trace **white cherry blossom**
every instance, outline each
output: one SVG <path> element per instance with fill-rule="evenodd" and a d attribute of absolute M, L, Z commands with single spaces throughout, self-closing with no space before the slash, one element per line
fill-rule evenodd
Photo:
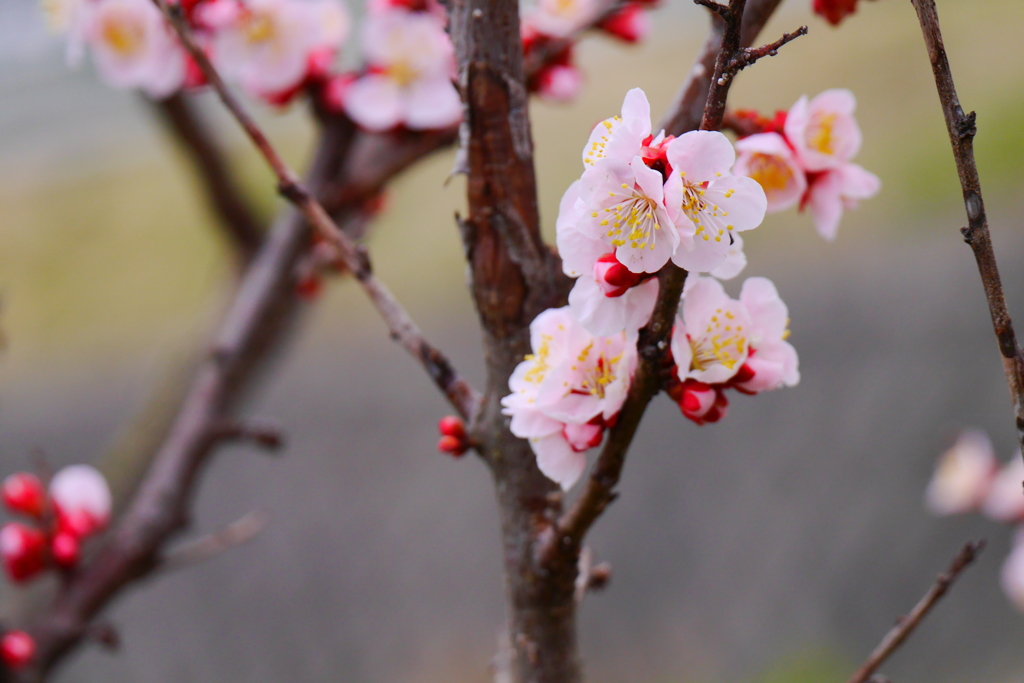
<path fill-rule="evenodd" d="M 844 209 L 855 209 L 861 200 L 873 197 L 880 189 L 881 183 L 878 177 L 854 163 L 845 163 L 835 168 L 821 173 L 814 178 L 807 194 L 807 201 L 818 232 L 825 239 L 831 241 L 835 239 Z"/>
<path fill-rule="evenodd" d="M 105 478 L 97 469 L 89 465 L 80 464 L 66 467 L 58 471 L 51 480 L 49 487 L 49 493 L 59 516 L 68 520 L 81 535 L 87 535 L 104 527 L 109 521 L 112 509 L 112 499 L 110 490 Z"/>
<path fill-rule="evenodd" d="M 659 288 L 657 278 L 651 278 L 638 284 L 625 287 L 616 287 L 616 281 L 609 282 L 607 262 L 595 262 L 592 274 L 580 276 L 569 295 L 569 306 L 579 323 L 593 334 L 605 336 L 625 330 L 635 332 L 649 321 L 657 299 Z M 627 272 L 626 268 L 619 263 L 619 268 Z"/>
<path fill-rule="evenodd" d="M 751 378 L 738 381 L 735 386 L 745 392 L 755 393 L 787 386 L 792 387 L 799 383 L 798 357 L 794 348 L 786 340 L 789 335 L 788 325 L 789 321 L 788 310 L 771 281 L 762 277 L 752 277 L 744 281 L 739 300 L 750 316 L 750 332 L 748 336 L 749 356 L 746 362 L 745 375 L 754 374 Z"/>
<path fill-rule="evenodd" d="M 216 32 L 213 54 L 214 61 L 225 77 L 238 81 L 245 90 L 254 96 L 269 97 L 298 87 L 307 75 L 311 56 L 319 50 L 337 50 L 349 32 L 349 18 L 344 6 L 336 0 L 248 0 L 236 22 Z"/>
<path fill-rule="evenodd" d="M 756 181 L 765 192 L 768 212 L 778 212 L 795 206 L 802 200 L 807 188 L 806 172 L 798 162 L 794 153 L 780 134 L 772 132 L 752 135 L 738 140 L 735 145 L 738 155 L 733 171 L 736 175 L 749 177 Z"/>
<path fill-rule="evenodd" d="M 972 429 L 964 431 L 951 448 L 942 455 L 926 492 L 926 503 L 931 512 L 938 515 L 947 515 L 963 513 L 977 508 L 987 496 L 998 466 L 994 456 L 991 442 L 984 432 Z"/>
<path fill-rule="evenodd" d="M 833 89 L 824 91 L 809 101 L 806 96 L 800 98 L 788 112 L 784 128 L 786 137 L 792 145 L 801 164 L 807 171 L 816 172 L 835 168 L 853 158 L 860 149 L 862 139 L 861 132 L 853 114 L 856 106 L 856 101 L 852 92 L 845 89 Z"/>
<path fill-rule="evenodd" d="M 735 152 L 729 140 L 717 131 L 693 131 L 668 142 L 667 158 L 672 171 L 664 187 L 665 203 L 681 239 L 681 245 L 672 258 L 677 265 L 693 272 L 708 272 L 722 264 L 732 243 L 733 233 L 756 228 L 763 220 L 767 204 L 765 194 L 760 185 L 750 178 L 733 176 L 730 171 L 735 160 Z"/>
<path fill-rule="evenodd" d="M 444 29 L 444 24 L 435 14 L 425 11 L 411 11 L 393 5 L 373 13 L 367 18 L 363 27 L 363 45 L 370 72 L 347 87 L 344 96 L 345 110 L 358 124 L 369 130 L 382 131 L 401 125 L 417 130 L 442 128 L 458 123 L 462 113 L 461 100 L 452 82 L 455 65 L 452 45 Z"/>
<path fill-rule="evenodd" d="M 672 335 L 671 349 L 680 380 L 692 379 L 707 384 L 719 384 L 731 380 L 746 362 L 749 354 L 749 341 L 754 331 L 751 316 L 741 302 L 730 298 L 716 279 L 700 276 L 684 296 Z"/>
<path fill-rule="evenodd" d="M 651 134 L 651 116 L 649 103 L 643 90 L 635 88 L 627 92 L 622 106 L 621 115 L 604 120 L 594 127 L 582 154 L 585 167 L 591 166 L 605 158 L 612 158 L 627 163 L 642 152 L 644 142 Z"/>
<path fill-rule="evenodd" d="M 665 191 L 662 174 L 645 165 L 641 157 L 635 156 L 630 164 L 613 157 L 604 158 L 587 169 L 580 180 L 579 193 L 584 206 L 577 224 L 578 229 L 586 238 L 599 239 L 612 248 L 620 262 L 633 272 L 655 273 L 672 257 L 680 243 L 680 237 L 665 205 Z"/>
<path fill-rule="evenodd" d="M 112 87 L 141 89 L 153 98 L 164 98 L 180 88 L 185 78 L 185 55 L 160 11 L 148 0 L 99 0 L 90 8 L 85 36 L 98 72 L 103 81 Z"/>

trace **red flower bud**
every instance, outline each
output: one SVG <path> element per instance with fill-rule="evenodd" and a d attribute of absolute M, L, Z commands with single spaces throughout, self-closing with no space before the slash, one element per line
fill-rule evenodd
<path fill-rule="evenodd" d="M 51 543 L 51 553 L 56 564 L 62 567 L 70 568 L 76 566 L 80 558 L 80 544 L 79 537 L 73 534 L 66 532 L 59 532 L 54 537 Z"/>
<path fill-rule="evenodd" d="M 45 535 L 39 530 L 20 523 L 9 523 L 0 530 L 0 559 L 3 563 L 4 567 L 11 579 L 17 582 L 27 581 L 35 576 L 44 569 L 46 561 L 46 551 L 47 541 Z"/>
<path fill-rule="evenodd" d="M 7 477 L 0 486 L 0 493 L 2 493 L 3 501 L 10 511 L 36 518 L 41 517 L 46 501 L 46 493 L 41 481 L 34 474 L 22 472 L 13 474 Z"/>
<path fill-rule="evenodd" d="M 322 281 L 319 275 L 315 274 L 310 274 L 299 281 L 296 286 L 296 293 L 300 299 L 307 301 L 312 301 L 318 298 L 322 290 Z"/>
<path fill-rule="evenodd" d="M 32 637 L 24 631 L 8 631 L 0 641 L 0 656 L 8 668 L 14 670 L 21 669 L 30 663 L 35 656 L 36 646 Z"/>
<path fill-rule="evenodd" d="M 464 440 L 450 435 L 442 435 L 438 442 L 438 450 L 456 457 L 462 456 L 466 450 L 466 445 Z"/>
<path fill-rule="evenodd" d="M 619 262 L 614 253 L 608 253 L 599 258 L 594 267 L 594 276 L 599 286 L 604 293 L 606 297 L 612 298 L 622 296 L 627 291 L 641 282 L 643 274 L 631 272 L 628 268 Z"/>
<path fill-rule="evenodd" d="M 646 37 L 650 29 L 650 25 L 645 10 L 637 3 L 630 3 L 600 23 L 598 27 L 613 36 L 629 43 L 636 43 Z"/>
<path fill-rule="evenodd" d="M 465 426 L 462 420 L 458 417 L 453 415 L 443 417 L 439 420 L 438 425 L 439 432 L 443 435 L 455 437 L 460 440 L 464 440 L 466 436 Z"/>
<path fill-rule="evenodd" d="M 857 0 L 814 0 L 813 8 L 814 12 L 825 18 L 829 22 L 834 25 L 838 25 L 846 16 L 855 12 Z"/>

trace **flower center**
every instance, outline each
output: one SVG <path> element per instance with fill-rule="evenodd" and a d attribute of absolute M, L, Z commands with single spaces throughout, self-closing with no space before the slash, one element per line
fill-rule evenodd
<path fill-rule="evenodd" d="M 830 155 L 834 154 L 834 125 L 837 114 L 819 114 L 814 116 L 809 124 L 805 134 L 808 146 L 812 149 L 826 155 Z"/>
<path fill-rule="evenodd" d="M 275 24 L 271 17 L 263 12 L 256 14 L 251 14 L 245 23 L 244 30 L 245 39 L 250 43 L 265 43 L 274 39 L 277 32 Z"/>
<path fill-rule="evenodd" d="M 622 359 L 622 354 L 609 359 L 600 351 L 593 364 L 583 370 L 578 386 L 571 389 L 570 393 L 581 394 L 595 396 L 600 399 L 605 399 L 606 387 L 616 380 L 615 366 Z M 581 363 L 585 363 L 594 347 L 593 341 L 583 349 L 577 359 Z"/>
<path fill-rule="evenodd" d="M 717 220 L 708 220 L 728 216 L 728 212 L 722 211 L 718 205 L 712 204 L 705 199 L 706 191 L 706 183 L 695 184 L 686 181 L 684 176 L 683 183 L 684 189 L 682 205 L 681 207 L 684 213 L 695 226 L 695 235 L 700 237 L 705 241 L 713 240 L 720 243 L 728 230 L 732 229 L 731 224 L 722 229 Z M 725 197 L 730 197 L 735 190 L 729 190 L 725 193 Z"/>
<path fill-rule="evenodd" d="M 611 215 L 600 222 L 601 226 L 610 227 L 606 235 L 612 238 L 611 244 L 616 247 L 623 246 L 628 242 L 631 248 L 648 248 L 653 250 L 655 246 L 656 232 L 661 229 L 657 214 L 657 202 L 624 183 L 621 187 L 631 193 L 626 199 L 603 210 Z M 599 213 L 593 212 L 593 217 L 598 217 Z M 623 229 L 628 230 L 623 238 Z"/>
<path fill-rule="evenodd" d="M 138 23 L 120 20 L 116 18 L 111 18 L 103 23 L 101 30 L 102 40 L 117 54 L 122 57 L 129 57 L 135 54 L 141 49 L 144 42 L 145 34 L 144 30 Z"/>
<path fill-rule="evenodd" d="M 789 186 L 793 179 L 793 173 L 790 167 L 779 156 L 756 153 L 751 158 L 749 162 L 749 176 L 761 185 L 766 193 L 783 191 Z"/>
<path fill-rule="evenodd" d="M 536 355 L 532 354 L 525 355 L 524 360 L 533 362 L 533 366 L 530 369 L 524 376 L 525 381 L 538 384 L 543 381 L 546 373 L 550 368 L 547 362 L 550 352 L 550 343 L 552 339 L 552 335 L 541 335 L 541 343 Z"/>
<path fill-rule="evenodd" d="M 721 365 L 731 370 L 742 359 L 746 349 L 746 337 L 742 335 L 743 327 L 735 324 L 735 317 L 732 312 L 719 308 L 711 318 L 703 335 L 693 338 L 688 336 L 692 351 L 691 370 L 703 371 L 714 365 Z"/>

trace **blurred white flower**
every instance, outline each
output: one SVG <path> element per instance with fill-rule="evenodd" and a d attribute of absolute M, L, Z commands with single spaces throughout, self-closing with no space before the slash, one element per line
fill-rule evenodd
<path fill-rule="evenodd" d="M 982 504 L 982 512 L 996 521 L 1007 522 L 1015 522 L 1024 521 L 1024 463 L 1018 451 L 1001 469 L 993 480 L 989 491 Z"/>
<path fill-rule="evenodd" d="M 97 469 L 89 465 L 80 464 L 66 467 L 56 473 L 50 483 L 49 492 L 58 515 L 60 525 L 77 536 L 88 535 L 103 528 L 109 521 L 112 509 L 112 496 L 106 480 Z"/>
<path fill-rule="evenodd" d="M 953 446 L 941 456 L 935 472 L 926 492 L 926 502 L 930 511 L 938 515 L 947 515 L 963 513 L 977 508 L 989 493 L 997 467 L 991 443 L 986 434 L 979 430 L 972 429 L 963 431 Z"/>

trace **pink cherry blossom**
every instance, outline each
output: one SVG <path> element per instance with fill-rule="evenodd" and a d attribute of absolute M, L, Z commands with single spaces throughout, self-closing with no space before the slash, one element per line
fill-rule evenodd
<path fill-rule="evenodd" d="M 581 71 L 573 65 L 555 65 L 543 70 L 538 79 L 538 95 L 548 101 L 562 103 L 570 102 L 576 99 L 583 87 L 583 76 Z"/>
<path fill-rule="evenodd" d="M 599 6 L 596 0 L 538 0 L 537 4 L 524 13 L 524 21 L 530 28 L 539 33 L 550 36 L 559 37 L 569 37 L 592 22 L 597 13 Z"/>
<path fill-rule="evenodd" d="M 747 360 L 749 349 L 749 341 L 754 331 L 752 318 L 742 303 L 729 297 L 716 279 L 701 276 L 684 296 L 672 335 L 671 350 L 678 369 L 678 376 L 681 381 L 691 379 L 707 384 L 725 383 L 734 377 Z"/>
<path fill-rule="evenodd" d="M 733 171 L 736 175 L 752 178 L 761 186 L 767 196 L 767 212 L 777 212 L 796 206 L 804 195 L 807 188 L 806 173 L 797 161 L 795 155 L 782 136 L 777 133 L 772 132 L 752 135 L 736 141 L 736 148 L 739 153 Z"/>
<path fill-rule="evenodd" d="M 236 22 L 216 32 L 213 53 L 214 61 L 225 77 L 239 82 L 242 88 L 254 96 L 270 98 L 298 87 L 307 76 L 311 57 L 320 51 L 336 51 L 349 33 L 349 18 L 344 6 L 336 0 L 248 0 Z"/>
<path fill-rule="evenodd" d="M 62 525 L 67 525 L 79 536 L 88 535 L 104 527 L 109 521 L 112 509 L 112 501 L 110 489 L 103 475 L 92 466 L 80 464 L 66 467 L 56 473 L 50 483 L 49 492 Z"/>
<path fill-rule="evenodd" d="M 991 443 L 984 432 L 972 429 L 964 431 L 951 448 L 942 455 L 932 479 L 926 491 L 926 503 L 931 512 L 938 515 L 947 515 L 963 513 L 977 508 L 988 495 L 997 467 Z"/>
<path fill-rule="evenodd" d="M 635 334 L 619 333 L 604 337 L 595 337 L 577 323 L 569 331 L 567 352 L 564 361 L 552 369 L 544 381 L 537 396 L 537 404 L 545 414 L 564 423 L 584 424 L 598 417 L 608 421 L 617 414 L 625 398 L 637 361 Z"/>
<path fill-rule="evenodd" d="M 574 316 L 584 328 L 593 334 L 603 336 L 614 334 L 623 330 L 635 332 L 649 321 L 657 299 L 659 288 L 657 278 L 650 278 L 638 284 L 622 285 L 609 280 L 609 273 L 619 274 L 614 265 L 608 268 L 608 262 L 597 261 L 590 274 L 580 276 L 569 295 L 569 306 Z M 632 281 L 638 278 L 615 260 L 620 270 L 633 276 Z"/>
<path fill-rule="evenodd" d="M 1018 451 L 1011 458 L 998 472 L 992 480 L 990 488 L 982 503 L 982 512 L 994 520 L 1002 522 L 1019 522 L 1024 521 L 1024 491 L 1022 491 L 1022 482 L 1024 482 L 1024 464 Z"/>
<path fill-rule="evenodd" d="M 462 113 L 461 101 L 452 81 L 455 66 L 452 46 L 444 28 L 444 24 L 435 14 L 425 11 L 410 11 L 393 5 L 370 15 L 363 26 L 363 45 L 370 72 L 349 85 L 344 94 L 345 109 L 355 122 L 368 130 L 383 131 L 400 125 L 419 130 L 443 128 L 458 123 Z"/>
<path fill-rule="evenodd" d="M 844 209 L 855 209 L 861 200 L 873 197 L 880 189 L 881 183 L 878 177 L 854 163 L 845 163 L 835 168 L 812 176 L 811 184 L 806 196 L 806 201 L 810 208 L 818 233 L 827 240 L 831 241 L 835 239 Z"/>
<path fill-rule="evenodd" d="M 857 103 L 853 93 L 845 89 L 825 90 L 810 101 L 804 96 L 789 110 L 784 127 L 786 137 L 792 145 L 801 164 L 807 171 L 814 172 L 836 168 L 854 157 L 859 150 L 861 143 L 861 132 L 853 114 Z"/>
<path fill-rule="evenodd" d="M 734 384 L 738 389 L 751 393 L 777 389 L 783 386 L 792 387 L 799 383 L 798 357 L 794 348 L 786 340 L 789 335 L 788 325 L 789 321 L 788 310 L 771 281 L 762 277 L 751 277 L 744 282 L 739 299 L 750 317 L 750 331 L 748 336 L 749 356 L 746 362 L 746 373 L 754 376 Z"/>
<path fill-rule="evenodd" d="M 98 72 L 103 81 L 112 87 L 141 89 L 153 98 L 164 98 L 180 88 L 185 79 L 185 55 L 160 11 L 148 0 L 99 0 L 90 8 L 85 36 Z"/>
<path fill-rule="evenodd" d="M 662 174 L 645 165 L 641 157 L 635 156 L 630 164 L 612 157 L 600 160 L 585 171 L 580 181 L 580 198 L 585 206 L 577 223 L 577 228 L 583 235 L 592 239 L 599 239 L 614 250 L 619 261 L 633 272 L 656 272 L 672 257 L 680 243 L 679 235 L 665 205 L 665 191 Z"/>
<path fill-rule="evenodd" d="M 708 272 L 717 267 L 725 260 L 734 233 L 756 228 L 763 220 L 767 204 L 765 194 L 759 184 L 750 178 L 733 176 L 730 171 L 735 160 L 735 152 L 729 140 L 717 131 L 692 131 L 667 143 L 667 158 L 672 170 L 664 189 L 665 202 L 681 239 L 681 245 L 672 258 L 677 265 L 693 272 Z"/>
<path fill-rule="evenodd" d="M 604 120 L 595 126 L 583 151 L 583 161 L 585 166 L 591 166 L 600 160 L 606 158 L 612 158 L 628 164 L 642 152 L 645 140 L 651 135 L 651 122 L 650 105 L 643 90 L 635 88 L 627 92 L 622 106 L 621 115 Z"/>

